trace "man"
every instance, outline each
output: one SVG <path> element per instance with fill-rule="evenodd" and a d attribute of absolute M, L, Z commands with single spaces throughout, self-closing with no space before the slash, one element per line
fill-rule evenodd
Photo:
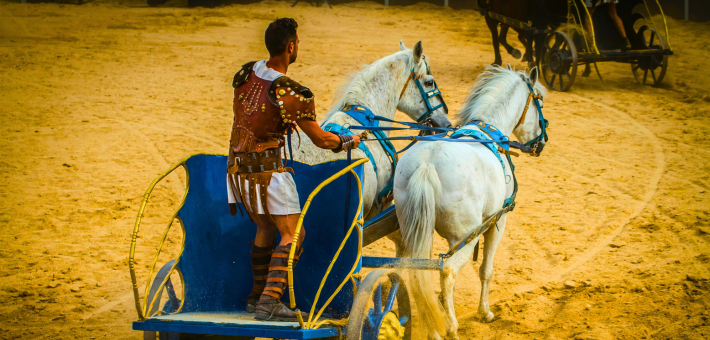
<path fill-rule="evenodd" d="M 608 14 L 617 30 L 620 34 L 624 40 L 624 44 L 623 49 L 631 49 L 631 44 L 627 37 L 622 21 L 618 15 L 616 8 L 619 0 L 584 0 L 585 6 L 588 8 L 589 16 L 584 15 L 584 20 L 585 26 L 588 32 L 592 33 L 591 26 L 591 17 L 595 11 L 598 6 L 605 4 L 607 9 Z M 587 69 L 589 66 L 587 63 Z"/>
<path fill-rule="evenodd" d="M 293 239 L 298 218 L 301 211 L 299 199 L 291 169 L 283 166 L 281 149 L 285 149 L 284 134 L 299 127 L 318 147 L 338 152 L 358 147 L 360 140 L 356 135 L 342 136 L 323 131 L 316 121 L 314 95 L 309 89 L 285 76 L 290 64 L 296 61 L 299 43 L 296 20 L 289 18 L 280 18 L 270 24 L 265 33 L 265 43 L 270 55 L 270 60 L 246 63 L 233 79 L 234 97 L 233 111 L 235 116 L 231 136 L 228 169 L 229 200 L 231 214 L 236 214 L 237 202 L 242 203 L 251 219 L 258 226 L 251 252 L 251 262 L 254 279 L 254 286 L 247 300 L 247 312 L 255 312 L 255 320 L 266 320 L 292 321 L 296 319 L 295 313 L 279 301 L 287 285 L 287 262 L 292 243 L 296 242 L 296 254 L 294 265 L 302 251 L 300 247 L 306 234 L 303 229 L 298 240 Z M 275 246 L 276 230 L 281 236 L 280 244 Z"/>

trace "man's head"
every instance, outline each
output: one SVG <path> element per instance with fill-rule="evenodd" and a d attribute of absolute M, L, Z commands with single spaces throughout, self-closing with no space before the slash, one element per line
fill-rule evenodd
<path fill-rule="evenodd" d="M 299 39 L 297 33 L 298 24 L 293 18 L 279 18 L 271 23 L 266 30 L 265 35 L 265 43 L 271 57 L 274 57 L 282 55 L 289 55 L 289 64 L 295 62 L 297 57 Z"/>

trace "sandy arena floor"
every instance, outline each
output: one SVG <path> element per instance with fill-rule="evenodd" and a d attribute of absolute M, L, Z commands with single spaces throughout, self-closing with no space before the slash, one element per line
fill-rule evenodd
<path fill-rule="evenodd" d="M 373 2 L 350 3 L 330 9 L 270 1 L 258 4 L 189 9 L 174 1 L 161 8 L 148 8 L 139 0 L 111 3 L 100 0 L 83 5 L 0 3 L 0 228 L 0 339 L 140 339 L 141 334 L 130 329 L 136 318 L 127 263 L 130 235 L 143 192 L 154 177 L 182 157 L 195 152 L 225 153 L 231 124 L 232 76 L 242 63 L 266 57 L 262 31 L 276 16 L 290 16 L 299 20 L 301 44 L 298 62 L 288 73 L 315 91 L 320 114 L 329 107 L 334 90 L 356 67 L 397 51 L 400 38 L 409 46 L 422 39 L 433 72 L 454 114 L 458 110 L 475 78 L 493 58 L 490 36 L 480 14 L 423 4 L 389 9 Z M 701 339 L 710 337 L 710 177 L 710 76 L 707 52 L 710 45 L 710 25 L 669 20 L 674 52 L 663 88 L 637 85 L 627 64 L 599 64 L 606 82 L 579 77 L 570 93 L 551 92 L 545 100 L 545 114 L 551 122 L 550 141 L 542 158 L 516 158 L 521 186 L 518 203 L 496 257 L 491 303 L 497 319 L 483 324 L 476 315 L 480 285 L 476 267 L 467 265 L 459 282 L 456 297 L 461 339 Z M 184 177 L 174 176 L 157 189 L 139 240 L 138 266 L 144 278 L 166 220 L 179 202 Z M 368 254 L 392 254 L 393 247 L 385 240 L 366 248 Z M 172 250 L 181 242 L 177 232 L 167 240 Z M 503 59 L 519 69 L 525 66 L 504 54 Z M 438 239 L 435 252 L 445 247 Z"/>

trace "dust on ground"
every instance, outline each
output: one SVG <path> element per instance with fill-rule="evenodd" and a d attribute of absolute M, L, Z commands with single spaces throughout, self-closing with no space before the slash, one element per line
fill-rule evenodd
<path fill-rule="evenodd" d="M 422 39 L 433 73 L 454 115 L 477 76 L 493 59 L 489 33 L 479 13 L 424 4 L 387 8 L 373 2 L 344 3 L 333 8 L 269 1 L 257 4 L 188 9 L 176 1 L 159 8 L 149 8 L 137 0 L 118 2 L 95 1 L 84 5 L 0 3 L 0 176 L 0 240 L 0 339 L 52 339 L 138 339 L 143 335 L 130 329 L 136 318 L 127 263 L 130 237 L 137 210 L 147 185 L 171 164 L 194 152 L 225 153 L 232 119 L 230 80 L 242 63 L 266 57 L 262 30 L 278 15 L 297 18 L 301 42 L 298 62 L 289 69 L 290 75 L 316 92 L 319 113 L 326 112 L 336 87 L 359 66 L 397 51 L 400 38 L 409 46 Z M 542 158 L 516 158 L 520 184 L 518 203 L 496 257 L 491 303 L 496 320 L 485 324 L 476 315 L 480 285 L 474 265 L 465 267 L 457 284 L 456 299 L 461 339 L 562 339 L 667 338 L 698 339 L 710 337 L 710 247 L 709 177 L 710 141 L 710 74 L 707 70 L 710 25 L 669 20 L 673 52 L 665 85 L 658 89 L 636 84 L 628 64 L 600 63 L 603 79 L 578 77 L 570 93 L 551 92 L 545 99 L 545 113 L 551 123 L 550 141 Z M 185 176 L 173 175 L 157 190 L 148 209 L 137 252 L 139 274 L 144 279 L 169 215 L 179 204 Z M 392 244 L 382 239 L 364 251 L 372 255 L 393 255 Z M 182 236 L 171 230 L 164 261 L 174 254 Z M 503 60 L 520 69 L 525 66 L 504 53 Z M 442 240 L 436 239 L 435 253 L 446 249 Z"/>

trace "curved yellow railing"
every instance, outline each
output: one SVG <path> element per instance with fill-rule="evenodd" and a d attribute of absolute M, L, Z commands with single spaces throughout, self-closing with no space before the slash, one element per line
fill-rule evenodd
<path fill-rule="evenodd" d="M 311 308 L 311 312 L 307 323 L 304 323 L 300 310 L 296 310 L 297 319 L 302 329 L 317 328 L 328 322 L 335 325 L 343 326 L 348 320 L 341 320 L 340 322 L 328 320 L 318 323 L 317 322 L 325 309 L 348 281 L 356 269 L 361 256 L 362 232 L 360 228 L 356 228 L 358 232 L 359 239 L 358 244 L 358 252 L 355 263 L 348 274 L 330 297 L 321 308 L 313 320 L 313 312 L 317 307 L 316 305 L 331 269 L 338 257 L 353 230 L 358 223 L 362 224 L 362 220 L 358 220 L 358 214 L 356 214 L 350 227 L 334 256 L 322 280 Z M 361 181 L 359 177 L 353 170 L 356 167 L 369 161 L 369 158 L 363 158 L 351 164 L 342 170 L 325 180 L 314 189 L 309 196 L 305 204 L 299 217 L 294 235 L 294 240 L 298 240 L 305 216 L 313 199 L 324 187 L 343 175 L 349 172 L 353 174 L 357 181 L 359 198 L 358 203 L 358 213 L 362 208 L 363 202 Z M 296 309 L 296 304 L 294 290 L 293 262 L 295 255 L 296 245 L 292 244 L 291 250 L 289 254 L 288 265 L 288 284 L 291 309 Z"/>
<path fill-rule="evenodd" d="M 571 6 L 574 6 L 579 18 L 582 22 L 578 25 L 582 27 L 583 36 L 587 44 L 591 41 L 591 46 L 593 49 L 588 48 L 588 52 L 598 54 L 600 53 L 596 45 L 593 20 L 586 6 L 583 5 L 584 10 L 584 14 L 589 20 L 590 27 L 589 28 L 589 38 L 587 39 L 585 32 L 586 28 L 584 24 L 584 18 L 581 13 L 578 6 L 574 0 L 568 0 L 568 16 L 572 16 L 571 13 Z"/>
<path fill-rule="evenodd" d="M 186 234 L 183 223 L 177 215 L 184 204 L 189 190 L 189 172 L 185 164 L 188 159 L 197 155 L 222 155 L 220 154 L 205 154 L 201 153 L 191 155 L 181 160 L 157 177 L 150 185 L 144 195 L 136 220 L 131 240 L 131 245 L 129 257 L 129 266 L 133 288 L 136 310 L 141 321 L 152 315 L 146 315 L 153 307 L 157 299 L 157 294 L 151 301 L 147 301 L 152 277 L 156 265 L 169 231 L 176 217 L 180 223 L 183 231 L 183 243 L 181 247 L 180 254 L 159 287 L 159 292 L 175 270 L 184 284 L 182 273 L 176 268 L 183 251 Z M 135 253 L 137 237 L 144 212 L 151 194 L 157 184 L 175 170 L 182 166 L 186 171 L 186 190 L 179 208 L 175 212 L 168 223 L 160 243 L 149 273 L 145 293 L 143 307 L 141 305 L 135 269 Z M 338 326 L 345 326 L 348 319 L 338 320 L 326 320 L 318 322 L 318 320 L 326 308 L 349 280 L 353 281 L 354 289 L 355 285 L 353 274 L 357 267 L 361 256 L 362 238 L 362 230 L 356 226 L 364 221 L 356 214 L 350 227 L 334 256 L 319 286 L 311 311 L 315 311 L 317 302 L 330 272 L 351 234 L 356 228 L 358 234 L 358 251 L 355 262 L 349 272 L 334 292 L 326 301 L 314 318 L 312 312 L 309 317 L 308 323 L 304 322 L 300 311 L 296 312 L 299 323 L 302 329 L 318 328 L 326 324 L 330 324 Z M 369 161 L 369 159 L 365 158 L 353 163 L 327 179 L 314 189 L 305 203 L 298 221 L 293 239 L 298 240 L 305 216 L 314 197 L 326 186 L 338 178 L 349 172 L 353 174 L 357 182 L 359 199 L 357 212 L 362 209 L 363 203 L 361 178 L 352 170 L 356 167 Z M 290 304 L 292 309 L 296 308 L 294 290 L 293 263 L 296 247 L 292 246 L 288 261 L 288 281 L 290 296 Z M 181 304 L 175 313 L 179 312 L 183 307 L 186 288 L 183 283 Z"/>
<path fill-rule="evenodd" d="M 666 33 L 665 42 L 667 46 L 668 50 L 672 50 L 670 42 L 670 37 L 668 29 L 667 21 L 661 6 L 658 0 L 656 0 L 656 3 L 658 7 L 661 17 L 663 21 L 665 33 Z M 652 18 L 650 11 L 649 9 L 648 11 L 648 5 L 645 0 L 644 0 L 644 4 L 646 5 L 651 22 L 655 29 L 655 23 Z"/>
<path fill-rule="evenodd" d="M 168 233 L 178 213 L 184 204 L 189 190 L 189 173 L 185 163 L 190 158 L 197 155 L 223 155 L 221 154 L 213 154 L 197 153 L 184 158 L 159 175 L 149 186 L 143 196 L 142 202 L 135 223 L 131 239 L 131 245 L 129 255 L 129 267 L 133 289 L 136 310 L 141 321 L 150 316 L 145 314 L 152 309 L 158 295 L 151 301 L 147 301 L 149 289 L 153 272 Z M 154 260 L 151 267 L 146 285 L 144 307 L 141 306 L 134 260 L 138 233 L 140 228 L 140 224 L 146 207 L 151 194 L 157 184 L 180 166 L 185 169 L 186 177 L 186 189 L 180 206 L 172 216 L 168 223 Z M 159 287 L 159 291 L 163 288 L 167 281 L 175 270 L 181 255 L 184 250 L 184 244 L 186 235 L 183 222 L 179 219 L 183 232 L 183 243 L 181 246 L 180 254 L 171 268 L 168 274 Z M 186 288 L 183 283 L 182 290 L 181 304 L 175 313 L 179 312 L 183 307 Z M 184 282 L 181 271 L 178 271 L 181 281 Z"/>

